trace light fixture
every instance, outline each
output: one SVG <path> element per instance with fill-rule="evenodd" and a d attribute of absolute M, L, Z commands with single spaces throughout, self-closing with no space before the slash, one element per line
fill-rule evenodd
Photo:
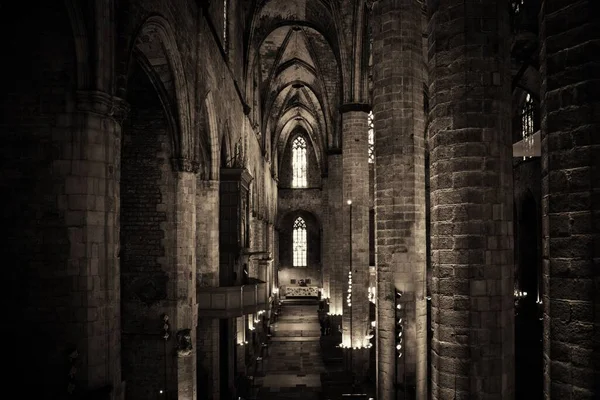
<path fill-rule="evenodd" d="M 352 200 L 350 198 L 348 201 L 347 199 L 347 204 L 350 205 L 352 204 Z"/>
<path fill-rule="evenodd" d="M 376 321 L 371 321 L 371 325 L 372 327 L 376 327 Z"/>
<path fill-rule="evenodd" d="M 402 293 L 401 291 L 396 291 L 395 301 L 396 305 L 395 315 L 397 323 L 395 328 L 396 334 L 396 348 L 399 358 L 402 357 L 402 351 L 401 353 L 403 341 L 403 324 L 402 307 L 400 301 L 401 301 Z"/>

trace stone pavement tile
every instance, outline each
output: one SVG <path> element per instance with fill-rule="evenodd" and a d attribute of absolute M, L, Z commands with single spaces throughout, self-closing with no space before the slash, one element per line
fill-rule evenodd
<path fill-rule="evenodd" d="M 258 400 L 285 399 L 317 400 L 321 391 L 321 385 L 320 374 L 332 370 L 324 365 L 321 350 L 320 337 L 320 326 L 318 322 L 317 306 L 316 302 L 311 305 L 303 304 L 299 305 L 283 303 L 279 321 L 272 326 L 273 335 L 270 346 L 270 354 L 265 361 L 265 377 L 255 380 L 255 384 L 260 387 L 257 396 Z"/>

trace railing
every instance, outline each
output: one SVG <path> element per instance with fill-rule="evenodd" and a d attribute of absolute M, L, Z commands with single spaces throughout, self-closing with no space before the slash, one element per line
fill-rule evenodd
<path fill-rule="evenodd" d="M 239 286 L 217 287 L 201 287 L 197 288 L 198 317 L 210 317 L 229 318 L 254 313 L 267 308 L 268 300 L 267 284 L 264 282 L 260 282 Z"/>

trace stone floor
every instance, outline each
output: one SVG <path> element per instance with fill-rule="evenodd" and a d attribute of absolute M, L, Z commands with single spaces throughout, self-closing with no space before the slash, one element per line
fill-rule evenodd
<path fill-rule="evenodd" d="M 315 400 L 320 398 L 321 386 L 320 373 L 331 371 L 332 367 L 324 367 L 320 346 L 320 329 L 317 311 L 317 301 L 312 304 L 295 304 L 291 302 L 284 302 L 278 321 L 272 327 L 273 336 L 269 348 L 269 353 L 264 362 L 264 376 L 257 376 L 254 383 L 257 388 L 257 399 L 261 400 L 282 399 L 292 399 Z"/>

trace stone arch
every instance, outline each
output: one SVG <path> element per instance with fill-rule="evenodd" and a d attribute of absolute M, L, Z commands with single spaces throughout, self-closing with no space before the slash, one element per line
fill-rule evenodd
<path fill-rule="evenodd" d="M 277 228 L 279 232 L 279 257 L 281 268 L 279 272 L 280 282 L 284 285 L 289 284 L 290 279 L 299 279 L 310 278 L 313 284 L 321 286 L 321 270 L 322 256 L 321 252 L 322 242 L 322 226 L 320 218 L 312 212 L 305 209 L 296 209 L 287 212 L 279 216 L 277 223 Z M 299 216 L 305 221 L 307 232 L 307 267 L 292 267 L 293 247 L 293 226 Z"/>
<path fill-rule="evenodd" d="M 71 23 L 71 27 L 73 32 L 77 64 L 77 85 L 78 89 L 84 89 L 90 86 L 89 44 L 89 40 L 86 25 L 82 11 L 78 3 L 74 0 L 65 0 L 65 4 Z"/>
<path fill-rule="evenodd" d="M 322 217 L 314 210 L 303 208 L 296 208 L 294 209 L 288 210 L 278 215 L 275 222 L 275 227 L 280 230 L 285 228 L 286 220 L 293 217 L 289 216 L 295 216 L 295 217 L 304 215 L 309 219 L 314 219 L 314 223 L 315 221 L 321 229 L 323 225 L 322 222 Z"/>
<path fill-rule="evenodd" d="M 277 5 L 282 0 L 268 0 L 256 3 L 249 32 L 250 36 L 246 59 L 247 60 L 246 73 L 248 73 L 255 61 L 257 51 L 273 31 L 283 26 L 298 27 L 308 27 L 320 33 L 331 49 L 338 64 L 341 81 L 343 88 L 343 82 L 347 82 L 348 70 L 344 67 L 348 61 L 345 38 L 339 34 L 341 28 L 338 22 L 342 20 L 340 11 L 334 2 L 317 1 L 312 0 L 304 5 L 298 4 L 299 9 L 303 7 L 303 17 L 295 18 L 292 12 L 287 15 L 274 15 L 273 10 L 278 9 Z M 280 9 L 289 9 L 284 6 Z"/>
<path fill-rule="evenodd" d="M 264 129 L 270 136 L 272 151 L 278 144 L 282 120 L 285 113 L 296 106 L 300 106 L 309 111 L 309 114 L 313 116 L 315 124 L 320 128 L 319 143 L 322 147 L 320 150 L 324 152 L 326 147 L 331 145 L 334 141 L 333 134 L 334 129 L 332 115 L 327 102 L 322 102 L 318 93 L 324 90 L 317 81 L 313 84 L 297 80 L 286 83 L 277 89 L 276 94 L 272 96 L 267 105 L 267 110 L 271 115 L 263 121 Z M 300 83 L 303 86 L 301 90 L 303 97 L 307 98 L 308 102 L 300 102 L 296 104 L 290 105 L 289 101 L 296 91 L 293 86 Z"/>
<path fill-rule="evenodd" d="M 221 168 L 232 168 L 234 153 L 235 149 L 232 148 L 231 136 L 228 122 L 223 123 L 223 129 L 220 135 L 220 162 L 219 164 Z"/>
<path fill-rule="evenodd" d="M 165 18 L 154 14 L 146 19 L 134 35 L 131 52 L 128 62 L 127 70 L 131 71 L 131 60 L 134 56 L 150 77 L 153 84 L 159 93 L 160 97 L 173 129 L 172 135 L 173 145 L 173 157 L 184 160 L 194 161 L 194 143 L 191 133 L 191 108 L 186 77 L 181 57 L 171 25 Z"/>
<path fill-rule="evenodd" d="M 277 146 L 274 146 L 273 159 L 276 163 L 275 166 L 277 171 L 280 171 L 284 161 L 285 153 L 289 143 L 297 136 L 298 131 L 302 131 L 307 140 L 308 143 L 311 147 L 314 154 L 317 167 L 322 175 L 325 171 L 325 153 L 321 144 L 318 140 L 319 136 L 315 131 L 315 129 L 308 119 L 303 116 L 299 121 L 289 118 L 277 128 L 277 135 L 278 139 Z"/>
<path fill-rule="evenodd" d="M 210 166 L 209 169 L 209 179 L 214 180 L 218 180 L 219 175 L 221 145 L 226 144 L 223 137 L 220 141 L 219 139 L 217 118 L 214 106 L 214 99 L 211 91 L 209 91 L 205 99 L 204 103 L 207 120 L 208 142 Z"/>

